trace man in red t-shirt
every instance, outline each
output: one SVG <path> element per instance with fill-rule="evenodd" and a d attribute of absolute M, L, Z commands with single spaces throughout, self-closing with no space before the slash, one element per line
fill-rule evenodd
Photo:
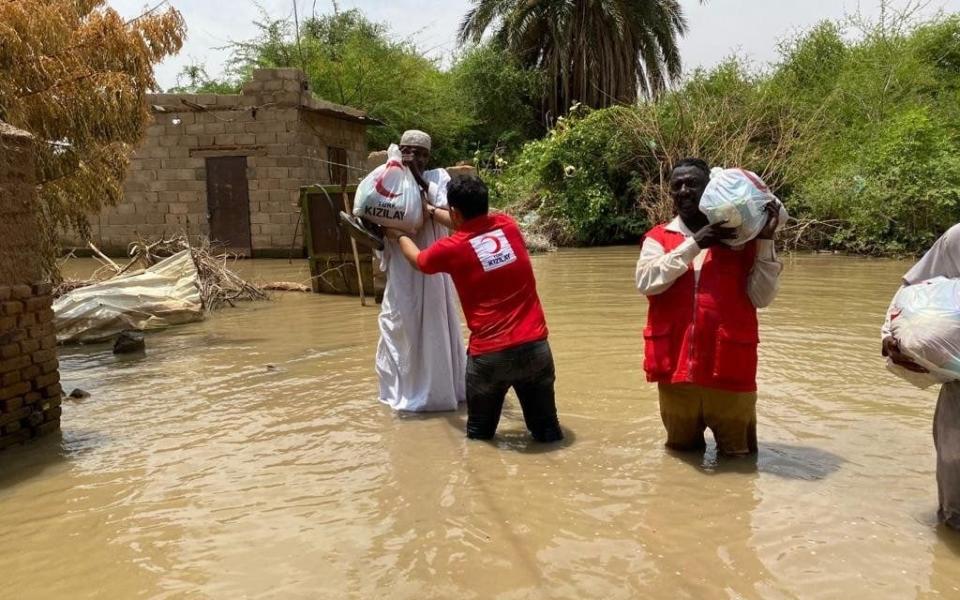
<path fill-rule="evenodd" d="M 537 441 L 552 442 L 563 439 L 556 412 L 554 391 L 555 371 L 550 347 L 547 341 L 548 332 L 530 260 L 521 232 L 513 219 L 505 214 L 489 214 L 488 189 L 477 176 L 462 176 L 450 181 L 447 188 L 449 211 L 425 205 L 427 217 L 456 230 L 454 234 L 421 251 L 410 236 L 392 229 L 386 234 L 397 241 L 403 254 L 413 266 L 426 274 L 448 273 L 452 278 L 471 332 L 466 373 L 466 392 L 468 407 L 467 436 L 472 439 L 491 439 L 495 434 L 506 393 L 512 386 L 519 399 L 528 430 Z"/>

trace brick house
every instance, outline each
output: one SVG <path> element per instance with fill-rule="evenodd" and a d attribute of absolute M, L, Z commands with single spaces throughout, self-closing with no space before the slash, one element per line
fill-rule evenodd
<path fill-rule="evenodd" d="M 127 245 L 139 236 L 152 238 L 182 232 L 195 236 L 205 235 L 228 246 L 233 251 L 246 256 L 287 256 L 292 248 L 297 256 L 303 256 L 302 225 L 298 228 L 298 189 L 304 185 L 337 183 L 344 174 L 352 181 L 358 177 L 367 157 L 367 126 L 378 122 L 359 110 L 318 99 L 310 91 L 303 72 L 297 69 L 265 69 L 255 71 L 239 95 L 185 94 L 160 94 L 147 96 L 154 119 L 131 161 L 122 202 L 91 218 L 93 242 L 106 252 L 124 255 Z M 68 245 L 77 244 L 77 240 L 66 240 Z"/>

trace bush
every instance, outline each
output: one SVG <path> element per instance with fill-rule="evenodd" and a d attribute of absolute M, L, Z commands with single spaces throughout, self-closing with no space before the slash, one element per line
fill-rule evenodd
<path fill-rule="evenodd" d="M 809 109 L 822 125 L 811 145 L 791 159 L 794 193 L 789 196 L 797 216 L 816 222 L 829 222 L 829 234 L 817 241 L 830 248 L 868 254 L 920 253 L 948 227 L 960 219 L 960 168 L 957 132 L 960 73 L 956 40 L 960 39 L 960 20 L 955 17 L 926 23 L 916 28 L 875 27 L 865 32 L 863 42 L 847 46 L 840 67 L 817 90 L 821 106 Z M 797 42 L 798 53 L 820 41 L 814 34 Z M 788 86 L 784 93 L 799 96 L 800 89 Z M 795 62 L 787 62 L 781 70 L 795 68 Z"/>
<path fill-rule="evenodd" d="M 923 251 L 950 225 L 960 220 L 960 150 L 951 132 L 951 125 L 936 116 L 925 106 L 905 110 L 870 129 L 872 141 L 849 153 L 847 158 L 812 174 L 797 188 L 797 211 L 804 217 L 840 223 L 828 242 L 831 247 L 862 253 L 877 254 L 898 254 Z"/>
<path fill-rule="evenodd" d="M 769 90 L 733 59 L 710 72 L 697 72 L 682 88 L 662 97 L 658 103 L 647 103 L 634 107 L 614 107 L 591 112 L 573 111 L 570 119 L 561 122 L 544 140 L 528 143 L 518 158 L 495 184 L 499 201 L 518 214 L 536 210 L 545 233 L 556 244 L 593 245 L 635 241 L 651 224 L 669 219 L 674 211 L 665 184 L 673 164 L 683 157 L 698 156 L 717 166 L 742 166 L 763 174 L 772 185 L 783 185 L 780 176 L 789 153 L 806 138 L 803 130 L 770 100 Z"/>
<path fill-rule="evenodd" d="M 616 242 L 637 238 L 645 229 L 648 223 L 647 214 L 632 201 L 631 183 L 637 172 L 632 157 L 638 154 L 635 137 L 621 129 L 621 121 L 630 109 L 617 107 L 590 112 L 582 108 L 572 110 L 569 117 L 558 121 L 557 125 L 544 139 L 528 143 L 502 176 L 493 182 L 496 202 L 522 214 L 533 212 L 540 222 L 538 226 L 557 244 L 592 244 Z"/>

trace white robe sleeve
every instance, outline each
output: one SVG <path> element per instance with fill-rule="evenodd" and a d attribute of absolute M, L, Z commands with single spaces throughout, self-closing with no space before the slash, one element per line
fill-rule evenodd
<path fill-rule="evenodd" d="M 692 238 L 686 240 L 679 246 L 671 252 L 665 252 L 663 246 L 658 242 L 650 238 L 646 238 L 643 243 L 640 256 L 637 263 L 635 277 L 637 289 L 642 295 L 650 296 L 662 293 L 671 287 L 674 282 L 688 271 L 690 266 L 700 252 L 700 248 Z"/>
<path fill-rule="evenodd" d="M 445 169 L 435 169 L 424 174 L 425 179 L 428 183 L 428 188 L 427 197 L 428 203 L 438 208 L 442 208 L 446 209 L 448 207 L 447 192 L 447 185 L 451 178 Z"/>
<path fill-rule="evenodd" d="M 960 278 L 960 223 L 949 229 L 911 269 L 904 277 L 904 281 L 909 284 L 915 284 L 939 276 L 950 278 Z"/>
<path fill-rule="evenodd" d="M 776 254 L 775 242 L 771 240 L 757 240 L 758 245 L 756 261 L 748 282 L 748 295 L 755 308 L 764 308 L 770 305 L 776 297 L 779 291 L 779 279 L 783 266 Z M 779 209 L 777 231 L 783 229 L 787 223 L 789 215 L 783 203 L 778 201 Z"/>
<path fill-rule="evenodd" d="M 779 278 L 782 271 L 782 262 L 777 258 L 774 240 L 757 240 L 757 253 L 756 260 L 748 281 L 748 294 L 755 308 L 765 308 L 773 302 L 779 290 Z"/>

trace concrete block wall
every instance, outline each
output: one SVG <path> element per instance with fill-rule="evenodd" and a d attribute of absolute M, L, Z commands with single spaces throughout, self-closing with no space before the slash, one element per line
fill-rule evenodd
<path fill-rule="evenodd" d="M 58 430 L 60 425 L 62 391 L 60 387 L 50 284 L 39 282 L 42 276 L 38 230 L 36 188 L 31 136 L 0 122 L 0 449 Z"/>
<path fill-rule="evenodd" d="M 323 104 L 310 95 L 302 72 L 296 69 L 267 69 L 256 71 L 239 95 L 198 95 L 160 94 L 147 97 L 150 104 L 164 109 L 155 112 L 145 138 L 133 156 L 124 189 L 124 201 L 92 218 L 93 241 L 103 250 L 112 254 L 124 254 L 128 244 L 139 236 L 151 238 L 183 232 L 193 236 L 209 235 L 206 189 L 206 158 L 213 156 L 246 156 L 250 204 L 251 240 L 254 253 L 287 253 L 292 246 L 299 252 L 303 246 L 302 226 L 297 230 L 299 190 L 302 185 L 328 182 L 327 147 L 343 147 L 358 167 L 366 153 L 366 127 L 361 123 L 319 114 L 307 107 Z M 79 245 L 78 239 L 66 239 L 67 245 Z"/>
<path fill-rule="evenodd" d="M 303 244 L 302 227 L 294 237 L 299 210 L 299 189 L 307 179 L 302 156 L 299 135 L 301 111 L 294 107 L 276 109 L 277 123 L 269 135 L 276 139 L 267 145 L 263 156 L 252 156 L 247 160 L 251 170 L 249 178 L 252 245 L 255 251 L 288 251 L 292 247 L 300 250 Z"/>
<path fill-rule="evenodd" d="M 93 219 L 92 230 L 95 243 L 103 249 L 115 254 L 124 253 L 127 245 L 138 237 L 154 238 L 183 231 L 190 235 L 207 235 L 205 167 L 203 158 L 191 156 L 191 149 L 198 145 L 206 124 L 214 121 L 211 114 L 186 111 L 172 114 L 156 113 L 142 144 L 132 157 L 124 188 L 124 199 L 119 205 L 107 208 Z M 181 121 L 178 126 L 172 122 L 175 118 Z M 209 135 L 213 136 L 214 126 Z"/>
<path fill-rule="evenodd" d="M 347 153 L 348 181 L 355 182 L 363 178 L 368 172 L 365 164 L 368 153 L 366 131 L 363 124 L 340 120 L 322 115 L 303 113 L 301 140 L 305 166 L 307 170 L 308 178 L 313 179 L 312 183 L 331 183 L 329 176 L 329 148 L 335 147 L 344 149 Z"/>

